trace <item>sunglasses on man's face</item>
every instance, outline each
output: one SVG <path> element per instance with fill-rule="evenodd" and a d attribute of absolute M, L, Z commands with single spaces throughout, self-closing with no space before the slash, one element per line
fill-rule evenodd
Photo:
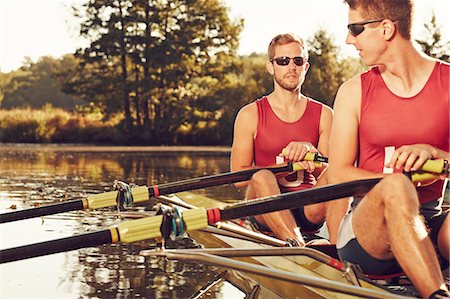
<path fill-rule="evenodd" d="M 367 24 L 369 24 L 383 21 L 383 19 L 379 19 L 381 20 L 371 20 L 360 22 L 349 24 L 347 26 L 348 29 L 351 34 L 356 37 L 358 35 L 363 32 L 365 28 L 364 26 Z"/>
<path fill-rule="evenodd" d="M 304 58 L 299 56 L 297 57 L 292 57 L 294 58 L 284 56 L 282 57 L 278 57 L 271 60 L 271 62 L 275 61 L 278 65 L 283 66 L 285 66 L 289 64 L 291 59 L 293 60 L 295 65 L 300 66 L 302 66 L 305 62 Z"/>

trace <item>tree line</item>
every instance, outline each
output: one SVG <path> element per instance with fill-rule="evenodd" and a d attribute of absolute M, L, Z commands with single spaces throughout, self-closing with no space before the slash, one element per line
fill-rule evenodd
<path fill-rule="evenodd" d="M 267 55 L 260 52 L 245 56 L 237 55 L 238 39 L 245 22 L 241 19 L 231 20 L 227 10 L 220 0 L 123 0 L 119 1 L 91 0 L 81 6 L 72 8 L 74 15 L 81 20 L 80 36 L 87 38 L 91 45 L 59 59 L 44 57 L 37 62 L 27 61 L 19 70 L 5 74 L 0 72 L 0 108 L 5 109 L 20 107 L 41 108 L 45 103 L 79 113 L 100 113 L 105 122 L 119 118 L 114 127 L 117 137 L 111 143 L 162 145 L 198 144 L 207 145 L 230 145 L 234 119 L 239 108 L 272 90 L 272 79 L 266 72 Z M 364 67 L 357 58 L 340 58 L 340 50 L 325 30 L 319 30 L 308 39 L 310 68 L 302 90 L 304 94 L 332 106 L 339 85 L 347 79 L 362 71 Z M 434 16 L 429 24 L 425 24 L 428 34 L 421 40 L 416 40 L 428 55 L 448 61 L 448 43 L 443 42 Z"/>

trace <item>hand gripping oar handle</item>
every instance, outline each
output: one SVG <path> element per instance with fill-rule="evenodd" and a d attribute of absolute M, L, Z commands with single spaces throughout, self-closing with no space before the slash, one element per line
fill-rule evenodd
<path fill-rule="evenodd" d="M 317 153 L 307 152 L 304 158 L 305 161 L 312 161 L 319 162 L 328 163 L 328 157 L 321 156 Z"/>
<path fill-rule="evenodd" d="M 328 163 L 328 158 L 320 155 L 320 154 L 316 152 L 317 153 L 311 152 L 307 152 L 309 153 L 306 153 L 304 158 L 302 159 L 305 161 L 310 161 L 319 162 Z M 282 156 L 286 155 L 285 154 L 285 149 L 283 149 L 281 153 Z"/>
<path fill-rule="evenodd" d="M 186 231 L 202 229 L 219 221 L 260 214 L 297 207 L 305 205 L 346 197 L 369 191 L 381 179 L 370 179 L 320 187 L 267 197 L 231 206 L 223 210 L 217 209 L 192 209 L 183 211 L 181 216 Z M 87 247 L 120 242 L 128 243 L 137 241 L 162 237 L 161 229 L 163 221 L 163 215 L 158 215 L 124 222 L 108 230 L 34 244 L 12 248 L 0 251 L 0 264 L 44 255 Z"/>

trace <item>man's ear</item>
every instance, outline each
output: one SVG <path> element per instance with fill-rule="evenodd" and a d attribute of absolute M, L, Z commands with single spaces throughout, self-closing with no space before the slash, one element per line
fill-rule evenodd
<path fill-rule="evenodd" d="M 397 28 L 395 24 L 390 20 L 383 20 L 381 24 L 383 28 L 383 32 L 385 39 L 386 40 L 390 40 L 394 37 L 397 32 Z"/>
<path fill-rule="evenodd" d="M 272 62 L 268 61 L 266 64 L 266 68 L 270 75 L 274 75 L 274 67 Z"/>
<path fill-rule="evenodd" d="M 310 66 L 309 62 L 306 62 L 305 65 L 305 74 L 306 74 L 310 67 Z"/>

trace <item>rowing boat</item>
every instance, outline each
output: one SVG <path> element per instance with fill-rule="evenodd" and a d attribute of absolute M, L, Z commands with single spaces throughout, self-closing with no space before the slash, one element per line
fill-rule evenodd
<path fill-rule="evenodd" d="M 388 288 L 368 279 L 354 268 L 337 267 L 338 261 L 314 249 L 289 248 L 279 249 L 277 255 L 265 256 L 252 256 L 259 250 L 270 250 L 283 243 L 279 240 L 275 241 L 267 240 L 265 235 L 259 234 L 261 239 L 255 241 L 255 233 L 247 230 L 233 223 L 218 223 L 219 230 L 212 231 L 190 231 L 189 235 L 206 248 L 231 248 L 240 249 L 230 255 L 239 256 L 242 249 L 251 250 L 251 256 L 240 257 L 239 260 L 263 266 L 269 269 L 275 269 L 309 277 L 340 283 L 352 287 L 356 286 L 364 289 L 377 291 L 381 294 L 385 294 L 385 298 L 395 297 Z M 256 281 L 281 297 L 288 298 L 359 298 L 352 295 L 328 290 L 324 288 L 295 284 L 280 280 L 275 280 L 262 275 L 248 274 Z M 173 205 L 186 208 L 197 207 L 209 208 L 216 207 L 222 208 L 227 205 L 223 202 L 189 192 L 184 192 L 171 196 L 159 196 L 160 201 Z M 143 255 L 152 255 L 147 251 L 143 251 Z M 235 235 L 230 237 L 230 231 Z M 287 253 L 292 254 L 296 253 L 296 255 L 287 255 Z M 209 253 L 216 251 L 205 251 Z"/>

